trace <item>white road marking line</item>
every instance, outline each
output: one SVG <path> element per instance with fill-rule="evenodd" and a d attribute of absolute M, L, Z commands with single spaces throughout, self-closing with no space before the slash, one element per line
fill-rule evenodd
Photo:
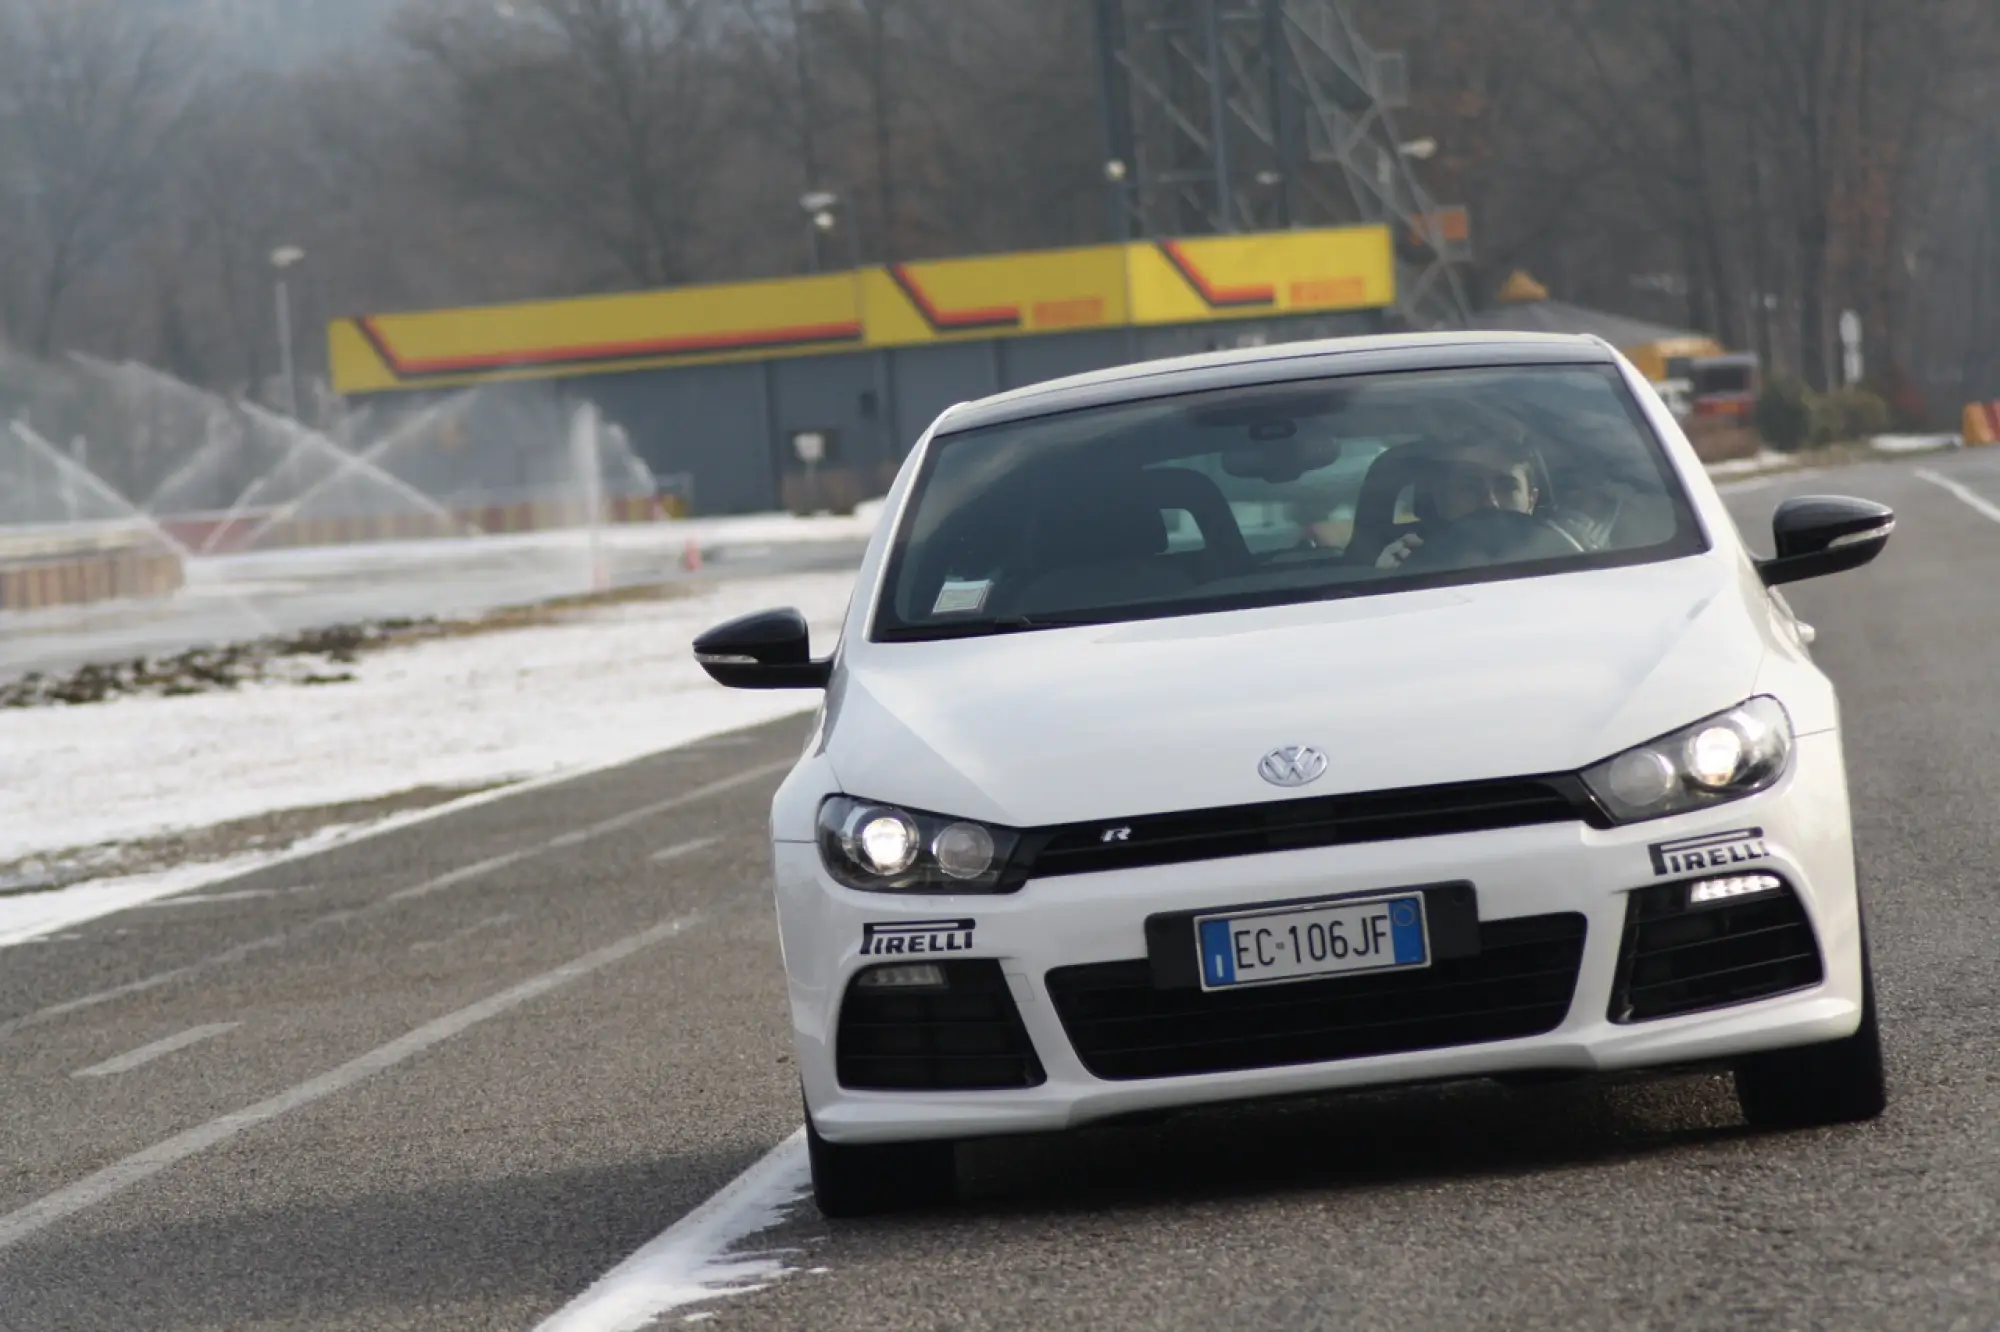
<path fill-rule="evenodd" d="M 697 740 L 654 754 L 603 760 L 501 785 L 436 805 L 395 814 L 336 836 L 320 844 L 282 852 L 252 867 L 220 871 L 214 878 L 188 883 L 187 891 L 207 888 L 267 872 L 276 867 L 314 857 L 434 820 L 444 819 L 466 810 L 652 760 L 675 760 L 703 756 L 707 742 Z M 0 1023 L 0 1039 L 12 1029 Z M 741 743 L 753 743 L 752 737 L 741 737 Z M 791 719 L 774 717 L 772 723 Z"/>
<path fill-rule="evenodd" d="M 791 760 L 762 765 L 560 835 L 540 845 L 494 857 L 389 895 L 384 901 L 401 901 L 430 894 L 469 878 L 478 876 L 556 848 L 573 845 L 609 832 L 617 831 L 653 816 L 748 784 L 792 767 Z"/>
<path fill-rule="evenodd" d="M 154 1042 L 93 1066 L 73 1072 L 72 1077 L 80 1078 L 109 1076 L 133 1070 L 163 1056 L 234 1029 L 239 1023 L 227 1022 L 198 1026 Z"/>
<path fill-rule="evenodd" d="M 586 764 L 478 792 L 445 803 L 393 815 L 321 845 L 294 852 L 283 853 L 255 869 L 225 875 L 212 882 L 222 882 L 266 871 L 273 866 L 323 854 L 415 825 L 445 818 L 462 811 L 629 766 L 653 757 L 681 757 L 702 742 L 695 742 L 657 755 L 621 758 Z M 775 767 L 790 767 L 790 761 Z"/>
<path fill-rule="evenodd" d="M 384 903 L 394 903 L 426 896 L 470 879 L 485 875 L 518 862 L 538 853 L 542 848 L 532 847 L 487 858 L 390 894 L 379 900 Z"/>
<path fill-rule="evenodd" d="M 139 904 L 136 909 L 160 909 L 192 904 L 217 903 L 266 898 L 297 894 L 317 888 L 317 883 L 286 889 L 246 889 L 212 893 L 192 893 L 159 899 Z"/>
<path fill-rule="evenodd" d="M 320 890 L 328 885 L 317 882 L 308 882 L 289 887 L 275 888 L 244 889 L 212 893 L 194 892 L 140 903 L 129 909 L 146 909 L 167 908 L 187 904 L 214 903 L 299 895 Z"/>
<path fill-rule="evenodd" d="M 714 845 L 723 839 L 719 836 L 709 836 L 674 844 L 651 853 L 648 859 L 654 863 L 665 863 Z"/>
<path fill-rule="evenodd" d="M 661 923 L 423 1025 L 401 1037 L 256 1104 L 218 1117 L 124 1158 L 68 1186 L 0 1218 L 0 1251 L 6 1250 L 50 1226 L 130 1188 L 171 1166 L 265 1123 L 370 1078 L 489 1019 L 683 932 L 697 917 L 686 916 Z"/>
<path fill-rule="evenodd" d="M 0 1039 L 4 1039 L 22 1029 L 38 1025 L 63 1015 L 150 990 L 193 975 L 210 967 L 227 964 L 250 954 L 286 941 L 292 935 L 282 932 L 237 945 L 205 959 L 124 984 L 49 1006 L 43 1009 L 0 1023 Z M 292 933 L 300 934 L 331 918 L 323 917 Z"/>
<path fill-rule="evenodd" d="M 417 942 L 411 945 L 411 952 L 427 951 L 454 943 L 480 930 L 513 921 L 518 918 L 514 913 L 503 913 L 487 917 L 437 939 Z"/>
<path fill-rule="evenodd" d="M 293 930 L 279 932 L 230 948 L 204 959 L 128 983 L 66 1001 L 0 1023 L 0 1041 L 22 1030 L 64 1015 L 152 989 L 233 962 L 253 952 L 283 944 L 329 924 L 338 923 L 411 898 L 422 897 L 537 854 L 542 848 L 531 847 L 466 866 L 391 894 L 363 908 L 337 911 L 314 919 Z M 658 813 L 745 785 L 793 766 L 791 759 L 759 766 L 591 826 L 592 832 L 613 831 Z"/>
<path fill-rule="evenodd" d="M 783 1221 L 810 1187 L 804 1128 L 799 1129 L 704 1203 L 606 1273 L 576 1299 L 536 1326 L 535 1332 L 637 1332 L 668 1311 L 694 1302 L 763 1289 L 790 1269 L 770 1253 L 728 1256 L 728 1251 L 743 1240 Z"/>
<path fill-rule="evenodd" d="M 136 904 L 131 910 L 160 910 L 183 906 L 274 897 L 278 890 L 272 889 L 255 889 L 209 894 L 197 893 L 153 900 Z"/>
<path fill-rule="evenodd" d="M 659 813 L 707 798 L 791 769 L 796 763 L 792 758 L 765 764 L 646 806 L 635 809 L 588 826 L 592 836 L 622 829 Z"/>
<path fill-rule="evenodd" d="M 1950 493 L 1980 514 L 1995 522 L 2000 522 L 2000 506 L 1978 494 L 1962 484 L 1946 477 L 1929 468 L 1912 469 L 1915 476 L 1936 485 Z"/>

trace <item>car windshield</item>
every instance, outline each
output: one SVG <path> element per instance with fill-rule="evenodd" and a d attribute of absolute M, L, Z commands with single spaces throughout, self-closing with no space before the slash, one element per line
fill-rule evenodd
<path fill-rule="evenodd" d="M 1670 559 L 1703 550 L 1706 544 L 1676 477 L 1621 379 L 1608 365 L 1405 372 L 1262 385 L 1103 406 L 939 436 L 916 481 L 891 553 L 873 633 L 880 640 L 917 640 L 1209 612 Z"/>

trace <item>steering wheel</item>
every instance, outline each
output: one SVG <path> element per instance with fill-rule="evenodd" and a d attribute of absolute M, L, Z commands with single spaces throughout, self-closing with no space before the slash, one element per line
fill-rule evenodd
<path fill-rule="evenodd" d="M 1421 544 L 1415 548 L 1401 566 L 1405 569 L 1438 569 L 1491 563 L 1503 560 L 1524 561 L 1583 553 L 1585 547 L 1571 534 L 1546 518 L 1505 509 L 1479 509 L 1451 523 L 1432 523 Z"/>

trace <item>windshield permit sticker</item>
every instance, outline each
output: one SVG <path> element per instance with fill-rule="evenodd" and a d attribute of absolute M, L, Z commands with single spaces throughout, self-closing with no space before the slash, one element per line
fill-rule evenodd
<path fill-rule="evenodd" d="M 1767 858 L 1769 854 L 1762 827 L 1748 827 L 1651 844 L 1648 848 L 1656 877 L 1720 868 Z"/>
<path fill-rule="evenodd" d="M 933 615 L 977 613 L 983 610 L 992 584 L 991 580 L 964 581 L 946 580 L 942 585 L 933 607 Z"/>

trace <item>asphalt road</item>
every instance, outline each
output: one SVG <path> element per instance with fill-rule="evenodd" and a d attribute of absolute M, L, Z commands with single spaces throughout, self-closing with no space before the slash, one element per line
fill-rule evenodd
<path fill-rule="evenodd" d="M 0 1329 L 531 1328 L 792 1133 L 799 1113 L 761 841 L 767 797 L 804 729 L 789 722 L 515 796 L 0 954 Z M 1840 683 L 1894 1097 L 1887 1117 L 1866 1127 L 1752 1136 L 1721 1078 L 1515 1090 L 1477 1084 L 1204 1113 L 1158 1126 L 978 1145 L 961 1151 L 962 1203 L 932 1214 L 830 1226 L 807 1203 L 754 1245 L 792 1249 L 796 1272 L 760 1291 L 666 1315 L 731 1328 L 1315 1327 L 1990 1328 L 2000 1324 L 2000 861 L 1988 832 L 1999 781 L 2000 450 L 1920 463 L 1992 503 L 1990 516 L 1900 463 L 1739 489 L 1732 501 L 1754 534 L 1786 490 L 1842 490 L 1891 502 L 1903 522 L 1876 566 L 1796 591 L 1792 601 L 1819 629 L 1818 656 Z M 175 1036 L 192 1042 L 132 1067 L 129 1054 Z"/>

